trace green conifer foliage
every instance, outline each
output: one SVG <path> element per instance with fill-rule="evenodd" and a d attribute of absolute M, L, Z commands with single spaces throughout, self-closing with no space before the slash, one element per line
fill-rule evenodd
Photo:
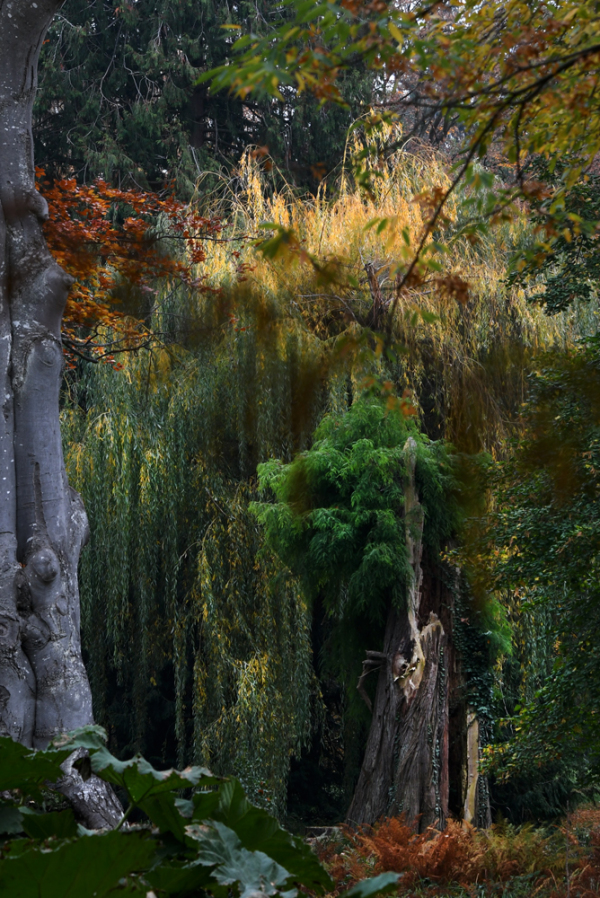
<path fill-rule="evenodd" d="M 450 485 L 450 460 L 441 443 L 430 442 L 398 409 L 388 410 L 378 397 L 367 393 L 356 400 L 344 415 L 328 415 L 317 429 L 313 446 L 286 466 L 274 460 L 259 467 L 261 485 L 274 491 L 278 503 L 253 505 L 266 530 L 269 542 L 289 566 L 301 575 L 310 592 L 324 588 L 329 595 L 331 613 L 365 612 L 377 618 L 386 610 L 390 597 L 395 604 L 403 602 L 408 576 L 403 518 L 405 464 L 404 446 L 409 435 L 419 441 L 417 477 L 426 507 L 425 540 L 436 544 L 450 533 L 452 516 L 446 488 Z"/>
<path fill-rule="evenodd" d="M 419 432 L 417 425 L 396 408 L 389 410 L 378 396 L 368 392 L 358 397 L 344 414 L 328 414 L 316 431 L 313 445 L 289 464 L 273 460 L 259 467 L 260 485 L 274 494 L 275 502 L 255 503 L 252 507 L 265 529 L 267 543 L 301 580 L 307 595 L 321 600 L 328 616 L 334 621 L 328 648 L 331 666 L 348 689 L 348 700 L 352 705 L 357 699 L 355 687 L 366 647 L 379 644 L 389 606 L 403 607 L 411 570 L 408 564 L 403 506 L 405 487 L 405 445 L 409 436 L 417 441 L 416 480 L 425 515 L 424 542 L 435 552 L 456 526 L 451 456 L 441 442 L 433 442 Z"/>
<path fill-rule="evenodd" d="M 118 5 L 110 0 L 67 0 L 48 33 L 40 64 L 40 86 L 35 111 L 36 161 L 50 174 L 75 175 L 86 180 L 99 176 L 119 184 L 158 189 L 175 180 L 179 196 L 190 197 L 199 176 L 236 162 L 247 145 L 265 146 L 288 179 L 315 187 L 319 177 L 333 169 L 342 157 L 347 128 L 369 100 L 373 78 L 358 68 L 344 79 L 349 108 L 324 111 L 314 97 L 287 90 L 283 100 L 242 100 L 222 94 L 212 96 L 207 85 L 196 83 L 202 71 L 228 62 L 233 41 L 243 33 L 266 33 L 287 16 L 285 8 L 271 0 L 227 4 L 212 0 L 142 0 Z"/>

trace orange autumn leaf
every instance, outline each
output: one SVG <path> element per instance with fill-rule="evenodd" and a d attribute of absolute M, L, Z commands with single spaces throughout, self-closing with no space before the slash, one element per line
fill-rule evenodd
<path fill-rule="evenodd" d="M 202 241 L 208 237 L 215 238 L 221 231 L 221 221 L 204 217 L 172 196 L 165 197 L 139 190 L 120 190 L 100 179 L 89 185 L 79 185 L 74 178 L 47 182 L 43 170 L 37 169 L 38 180 L 49 207 L 49 218 L 44 228 L 49 248 L 56 260 L 74 279 L 63 317 L 63 338 L 68 364 L 72 365 L 75 356 L 113 361 L 115 353 L 135 349 L 148 344 L 153 338 L 146 316 L 126 307 L 122 297 L 132 292 L 138 297 L 155 295 L 158 281 L 177 281 L 195 289 L 208 289 L 197 275 L 196 268 L 205 258 Z M 167 245 L 172 240 L 184 241 L 185 250 L 176 256 L 168 252 Z"/>

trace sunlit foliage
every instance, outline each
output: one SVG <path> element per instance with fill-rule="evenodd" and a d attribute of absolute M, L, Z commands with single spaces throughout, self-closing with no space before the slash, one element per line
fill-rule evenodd
<path fill-rule="evenodd" d="M 279 190 L 252 153 L 243 158 L 237 178 L 224 184 L 218 205 L 203 210 L 227 221 L 223 236 L 239 238 L 239 242 L 209 245 L 206 266 L 213 284 L 233 283 L 239 273 L 271 303 L 298 319 L 300 324 L 345 358 L 356 358 L 355 375 L 359 375 L 364 346 L 357 338 L 382 327 L 394 300 L 396 285 L 395 266 L 407 255 L 406 232 L 413 236 L 422 229 L 428 211 L 414 197 L 448 184 L 448 169 L 444 159 L 426 148 L 396 152 L 384 162 L 370 161 L 377 175 L 370 193 L 360 188 L 351 175 L 350 157 L 361 153 L 371 138 L 357 137 L 348 144 L 348 169 L 337 182 L 324 183 L 316 196 L 302 197 L 290 189 Z M 522 245 L 528 228 L 525 217 L 498 227 L 475 247 L 466 238 L 458 241 L 441 274 L 469 284 L 468 294 L 457 299 L 434 275 L 428 283 L 403 292 L 393 316 L 393 342 L 398 362 L 378 369 L 384 382 L 388 376 L 400 395 L 408 388 L 431 437 L 448 436 L 454 444 L 471 452 L 500 445 L 511 433 L 510 423 L 525 395 L 523 375 L 533 354 L 547 346 L 568 346 L 587 325 L 577 301 L 568 313 L 549 318 L 527 302 L 523 289 L 505 287 L 506 262 L 512 250 Z M 289 247 L 283 242 L 275 257 L 254 251 L 252 239 L 264 240 L 265 228 L 270 223 L 295 236 Z M 449 208 L 446 230 L 450 235 L 460 228 L 461 207 L 458 201 Z M 369 361 L 367 377 L 374 373 Z"/>

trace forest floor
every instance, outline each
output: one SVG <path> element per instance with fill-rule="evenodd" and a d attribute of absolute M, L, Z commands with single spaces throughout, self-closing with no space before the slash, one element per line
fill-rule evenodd
<path fill-rule="evenodd" d="M 528 898 L 588 898 L 600 895 L 600 807 L 586 807 L 572 813 L 558 824 L 543 829 L 529 824 L 517 827 L 505 822 L 496 823 L 489 831 L 481 831 L 452 820 L 443 833 L 433 830 L 417 835 L 399 818 L 388 819 L 372 829 L 354 832 L 344 826 L 315 841 L 318 854 L 338 886 L 335 895 L 366 877 L 390 870 L 401 874 L 398 896 L 402 898 Z"/>

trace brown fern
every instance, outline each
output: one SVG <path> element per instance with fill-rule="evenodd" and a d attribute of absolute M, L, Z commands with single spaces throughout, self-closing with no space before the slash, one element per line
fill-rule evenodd
<path fill-rule="evenodd" d="M 533 898 L 597 898 L 600 894 L 600 810 L 588 808 L 571 815 L 561 829 L 548 833 L 529 825 L 517 828 L 505 823 L 497 824 L 487 831 L 478 831 L 464 823 L 450 820 L 443 833 L 433 829 L 416 835 L 402 817 L 385 819 L 374 827 L 355 830 L 342 827 L 339 841 L 331 843 L 320 851 L 321 860 L 326 864 L 337 886 L 334 895 L 363 878 L 387 871 L 403 874 L 398 894 L 404 898 L 430 898 L 454 895 L 468 896 L 478 894 L 482 884 L 490 896 L 510 894 L 510 882 L 518 879 L 520 895 L 525 887 Z M 567 865 L 567 846 L 571 865 Z"/>

